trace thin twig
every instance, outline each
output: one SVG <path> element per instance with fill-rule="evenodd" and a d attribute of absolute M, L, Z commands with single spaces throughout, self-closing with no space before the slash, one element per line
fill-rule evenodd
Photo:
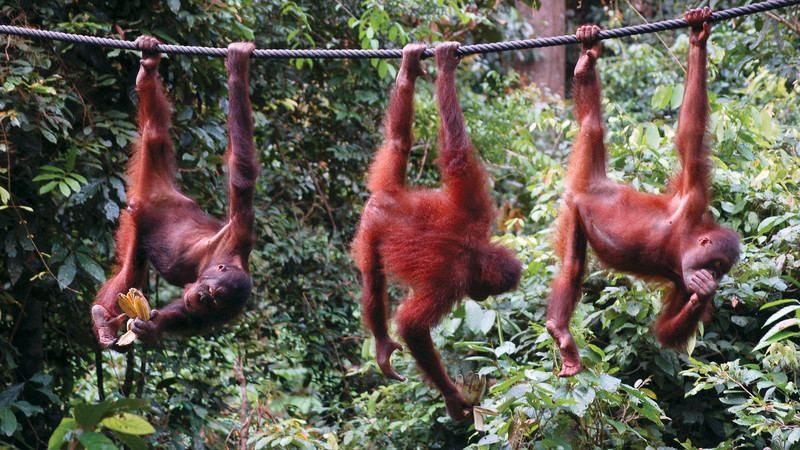
<path fill-rule="evenodd" d="M 769 17 L 783 24 L 793 32 L 800 35 L 800 25 L 796 24 L 793 24 L 787 20 L 771 12 L 764 13 Z"/>

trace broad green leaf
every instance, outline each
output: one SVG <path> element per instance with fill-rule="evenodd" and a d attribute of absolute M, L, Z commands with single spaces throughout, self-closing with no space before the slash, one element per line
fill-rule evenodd
<path fill-rule="evenodd" d="M 593 402 L 596 396 L 595 390 L 591 388 L 587 388 L 585 391 L 578 389 L 572 392 L 572 396 L 576 403 L 569 406 L 570 410 L 579 417 L 583 417 L 591 403 Z"/>
<path fill-rule="evenodd" d="M 651 99 L 651 107 L 655 109 L 662 109 L 668 105 L 670 101 L 672 94 L 672 85 L 659 85 L 656 89 L 655 93 Z"/>
<path fill-rule="evenodd" d="M 684 85 L 674 85 L 670 102 L 670 107 L 673 109 L 679 108 L 681 106 L 685 88 Z"/>
<path fill-rule="evenodd" d="M 31 416 L 35 413 L 40 413 L 44 410 L 39 406 L 35 406 L 24 400 L 20 400 L 12 403 L 15 408 L 27 416 Z"/>
<path fill-rule="evenodd" d="M 635 126 L 628 140 L 628 142 L 632 145 L 637 145 L 641 143 L 642 136 L 642 132 L 643 128 L 640 126 Z"/>
<path fill-rule="evenodd" d="M 114 221 L 119 217 L 120 213 L 120 208 L 114 201 L 109 201 L 104 204 L 104 209 L 107 220 Z"/>
<path fill-rule="evenodd" d="M 764 323 L 762 326 L 762 328 L 767 326 L 779 319 L 786 317 L 788 318 L 789 314 L 794 311 L 800 310 L 800 304 L 793 304 L 795 305 L 786 306 L 770 316 Z M 794 315 L 797 316 L 797 313 Z"/>
<path fill-rule="evenodd" d="M 0 432 L 7 436 L 11 436 L 16 430 L 18 423 L 14 414 L 10 407 L 4 407 L 0 409 Z"/>
<path fill-rule="evenodd" d="M 615 392 L 619 387 L 621 383 L 621 380 L 617 378 L 610 375 L 603 373 L 600 377 L 600 385 L 602 389 L 608 392 Z"/>
<path fill-rule="evenodd" d="M 75 193 L 80 192 L 81 188 L 80 184 L 74 179 L 69 177 L 65 177 L 64 179 L 64 183 L 66 183 Z"/>
<path fill-rule="evenodd" d="M 56 428 L 48 441 L 48 450 L 54 450 L 60 448 L 64 442 L 64 438 L 69 431 L 77 429 L 78 425 L 77 421 L 73 418 L 63 418 L 60 423 L 58 427 Z"/>
<path fill-rule="evenodd" d="M 386 77 L 388 71 L 388 67 L 385 61 L 386 60 L 381 60 L 378 66 L 378 71 L 379 77 L 384 78 Z"/>
<path fill-rule="evenodd" d="M 647 145 L 653 149 L 658 148 L 660 141 L 660 135 L 657 126 L 653 123 L 649 123 L 647 126 L 646 135 L 645 134 Z"/>
<path fill-rule="evenodd" d="M 115 433 L 118 439 L 130 449 L 133 450 L 146 450 L 150 448 L 145 440 L 138 436 L 124 433 Z"/>
<path fill-rule="evenodd" d="M 758 234 L 762 235 L 767 233 L 775 226 L 784 222 L 785 222 L 785 218 L 778 216 L 772 216 L 774 217 L 769 217 L 761 221 L 761 222 L 758 226 Z"/>
<path fill-rule="evenodd" d="M 764 136 L 771 140 L 775 138 L 775 131 L 773 127 L 773 123 L 770 115 L 768 109 L 762 109 L 760 113 L 761 119 L 761 130 Z"/>
<path fill-rule="evenodd" d="M 78 439 L 87 449 L 96 450 L 117 450 L 118 448 L 111 439 L 99 433 L 93 432 L 84 432 L 79 435 Z"/>
<path fill-rule="evenodd" d="M 62 264 L 58 271 L 58 277 L 59 281 L 65 285 L 69 286 L 72 282 L 77 272 L 74 256 L 70 255 Z"/>
<path fill-rule="evenodd" d="M 484 335 L 488 333 L 492 328 L 495 322 L 496 318 L 496 312 L 492 310 L 487 310 L 483 312 L 481 319 L 480 330 Z"/>
<path fill-rule="evenodd" d="M 691 356 L 692 355 L 696 345 L 697 339 L 697 334 L 695 333 L 690 336 L 686 344 L 686 351 L 689 356 Z"/>
<path fill-rule="evenodd" d="M 785 328 L 780 322 L 772 328 L 759 342 L 753 350 L 756 351 L 768 346 L 775 342 L 787 339 L 796 336 L 800 336 L 800 332 L 788 330 L 784 331 L 779 331 Z M 798 321 L 795 319 L 793 325 L 799 325 Z"/>
<path fill-rule="evenodd" d="M 88 184 L 88 180 L 84 177 L 81 175 L 77 173 L 69 173 L 68 176 L 73 178 L 82 184 Z"/>
<path fill-rule="evenodd" d="M 68 151 L 67 159 L 65 167 L 65 170 L 68 172 L 72 171 L 74 168 L 78 150 L 77 146 L 72 146 Z"/>
<path fill-rule="evenodd" d="M 101 422 L 101 424 L 110 429 L 119 432 L 134 435 L 153 434 L 155 430 L 152 425 L 143 418 L 137 415 L 128 412 L 125 412 L 104 418 Z"/>
<path fill-rule="evenodd" d="M 38 83 L 31 86 L 32 91 L 36 92 L 37 93 L 42 93 L 52 95 L 56 95 L 56 91 L 53 87 L 40 84 L 39 85 Z"/>
<path fill-rule="evenodd" d="M 381 393 L 379 390 L 376 390 L 370 395 L 369 400 L 367 406 L 367 410 L 370 415 L 373 415 L 375 411 L 375 408 L 380 397 Z"/>
<path fill-rule="evenodd" d="M 105 275 L 103 270 L 101 266 L 92 258 L 82 253 L 77 253 L 76 256 L 77 260 L 82 268 L 91 276 L 96 280 L 101 283 L 105 281 Z"/>
<path fill-rule="evenodd" d="M 516 345 L 511 341 L 507 341 L 495 349 L 495 354 L 498 358 L 504 354 L 511 354 L 516 351 Z"/>
<path fill-rule="evenodd" d="M 778 300 L 767 303 L 763 305 L 758 309 L 760 310 L 764 310 L 776 306 L 783 304 L 790 303 L 795 303 L 799 301 L 795 299 L 780 299 L 782 300 Z"/>
<path fill-rule="evenodd" d="M 40 128 L 40 131 L 44 138 L 48 141 L 52 143 L 57 143 L 57 138 L 55 134 L 51 131 L 45 128 Z"/>
<path fill-rule="evenodd" d="M 75 407 L 75 418 L 82 429 L 86 430 L 90 430 L 95 428 L 105 414 L 111 409 L 112 405 L 111 401 L 107 400 L 96 404 L 80 403 Z"/>
<path fill-rule="evenodd" d="M 44 194 L 49 192 L 51 191 L 59 184 L 58 181 L 51 181 L 40 188 L 39 191 L 40 194 Z"/>
<path fill-rule="evenodd" d="M 33 178 L 33 181 L 41 181 L 46 180 L 61 179 L 63 175 L 54 173 L 43 173 Z"/>
<path fill-rule="evenodd" d="M 464 302 L 465 312 L 465 324 L 470 331 L 477 332 L 481 329 L 481 321 L 483 312 L 482 309 L 478 303 L 469 299 Z"/>

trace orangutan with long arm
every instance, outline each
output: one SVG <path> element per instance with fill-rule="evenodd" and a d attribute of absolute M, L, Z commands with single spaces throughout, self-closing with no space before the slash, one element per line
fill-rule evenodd
<path fill-rule="evenodd" d="M 706 63 L 710 8 L 688 11 L 684 17 L 691 29 L 687 78 L 675 142 L 681 161 L 681 170 L 670 182 L 667 193 L 659 195 L 641 193 L 628 186 L 610 181 L 606 175 L 606 154 L 601 109 L 601 88 L 595 65 L 600 49 L 597 26 L 585 25 L 575 35 L 582 44 L 582 52 L 575 69 L 573 98 L 580 128 L 569 165 L 555 246 L 562 261 L 562 269 L 553 282 L 547 313 L 546 327 L 560 348 L 563 363 L 560 376 L 571 376 L 580 372 L 581 366 L 577 347 L 569 330 L 569 323 L 580 296 L 586 261 L 587 241 L 601 261 L 614 268 L 637 275 L 667 280 L 674 285 L 654 326 L 655 334 L 661 343 L 671 348 L 682 348 L 696 331 L 698 322 L 709 318 L 718 281 L 737 262 L 739 255 L 739 236 L 733 230 L 719 226 L 707 210 L 710 200 L 710 165 L 706 135 L 709 115 Z"/>
<path fill-rule="evenodd" d="M 442 173 L 443 185 L 442 189 L 407 189 L 405 183 L 407 164 L 412 142 L 413 97 L 416 78 L 423 73 L 420 57 L 426 46 L 420 44 L 410 45 L 404 49 L 402 63 L 385 120 L 386 143 L 379 149 L 369 170 L 368 187 L 372 194 L 364 210 L 353 245 L 354 258 L 363 278 L 362 306 L 364 321 L 375 337 L 378 365 L 385 376 L 402 381 L 406 379 L 395 372 L 390 363 L 391 352 L 402 348 L 388 333 L 387 274 L 411 289 L 395 314 L 399 334 L 424 373 L 444 396 L 448 414 L 457 421 L 471 417 L 472 407 L 445 372 L 429 332 L 452 308 L 455 303 L 467 295 L 479 301 L 511 289 L 518 284 L 522 266 L 509 249 L 490 242 L 490 230 L 496 216 L 494 202 L 488 189 L 485 169 L 477 157 L 465 129 L 463 116 L 456 95 L 454 71 L 459 61 L 454 55 L 459 43 L 450 42 L 437 45 L 435 51 L 438 72 L 436 87 L 441 121 L 438 164 Z"/>
<path fill-rule="evenodd" d="M 167 282 L 184 287 L 183 295 L 160 310 L 153 310 L 150 321 L 134 320 L 131 329 L 143 340 L 154 340 L 162 332 L 195 334 L 231 319 L 241 312 L 250 295 L 252 280 L 249 274 L 248 257 L 255 241 L 253 204 L 255 181 L 260 170 L 253 145 L 253 126 L 249 96 L 249 58 L 255 46 L 251 43 L 235 43 L 228 46 L 227 66 L 229 90 L 229 146 L 225 157 L 229 170 L 229 208 L 227 221 L 221 222 L 205 214 L 195 201 L 182 193 L 176 186 L 174 176 L 175 157 L 169 135 L 171 108 L 158 73 L 160 54 L 155 51 L 159 41 L 152 37 L 140 36 L 136 41 L 143 54 L 136 82 L 139 104 L 138 120 L 140 136 L 129 163 L 128 209 L 122 212 L 116 236 L 118 265 L 114 274 L 101 288 L 92 309 L 94 328 L 102 347 L 123 350 L 131 347 L 118 345 L 118 330 L 125 317 L 117 303 L 117 296 L 132 287 L 141 288 L 147 283 L 148 262 L 154 266 Z"/>

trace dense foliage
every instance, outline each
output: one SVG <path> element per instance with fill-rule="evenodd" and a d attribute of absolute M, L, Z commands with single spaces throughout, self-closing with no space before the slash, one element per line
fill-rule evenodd
<path fill-rule="evenodd" d="M 485 373 L 490 385 L 482 405 L 499 413 L 485 418 L 485 431 L 448 420 L 440 394 L 421 381 L 409 354 L 395 355 L 395 367 L 410 378 L 406 383 L 388 382 L 376 368 L 373 342 L 360 324 L 359 279 L 347 251 L 365 196 L 364 171 L 380 139 L 380 122 L 397 61 L 357 60 L 259 60 L 252 63 L 251 90 L 261 171 L 256 196 L 258 241 L 250 259 L 256 287 L 241 320 L 198 338 L 166 338 L 126 355 L 100 351 L 91 332 L 89 306 L 113 262 L 113 233 L 124 199 L 124 168 L 136 131 L 134 82 L 139 55 L 98 47 L 6 37 L 0 59 L 0 240 L 0 442 L 20 447 L 230 448 L 242 444 L 257 448 L 640 448 L 663 446 L 674 448 L 792 448 L 800 443 L 800 329 L 800 9 L 795 7 L 714 25 L 710 50 L 715 218 L 742 234 L 742 260 L 724 280 L 715 302 L 716 312 L 684 354 L 660 347 L 649 330 L 660 307 L 661 287 L 605 269 L 591 259 L 573 327 L 586 371 L 565 381 L 555 376 L 560 362 L 543 320 L 549 284 L 559 265 L 549 242 L 575 126 L 569 101 L 520 84 L 508 67 L 509 54 L 466 57 L 459 68 L 459 91 L 469 131 L 494 177 L 493 188 L 502 211 L 497 237 L 516 249 L 525 269 L 520 289 L 484 302 L 465 300 L 432 332 L 449 373 Z M 407 41 L 457 40 L 465 43 L 506 40 L 526 30 L 511 2 L 342 1 L 322 2 L 166 0 L 29 2 L 0 0 L 0 23 L 131 40 L 144 32 L 170 43 L 221 47 L 234 40 L 255 40 L 258 47 L 400 48 Z M 680 31 L 604 43 L 601 69 L 611 177 L 647 191 L 658 191 L 673 172 L 677 157 L 671 145 L 682 95 L 687 35 Z M 176 108 L 173 126 L 181 187 L 212 215 L 221 216 L 225 207 L 226 77 L 222 59 L 174 56 L 163 59 L 161 72 Z M 437 121 L 431 74 L 419 84 L 410 182 L 434 186 Z M 617 10 L 584 0 L 570 20 L 593 20 L 608 28 L 642 21 L 627 5 Z M 689 4 L 669 1 L 645 9 L 650 21 L 679 16 Z M 150 302 L 161 306 L 180 292 L 151 274 Z"/>

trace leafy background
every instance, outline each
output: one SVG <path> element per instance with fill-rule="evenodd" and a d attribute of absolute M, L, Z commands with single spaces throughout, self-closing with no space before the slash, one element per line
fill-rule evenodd
<path fill-rule="evenodd" d="M 398 61 L 358 60 L 255 60 L 250 75 L 261 175 L 256 194 L 258 242 L 251 257 L 256 287 L 241 320 L 197 338 L 164 338 L 158 345 L 139 345 L 129 356 L 100 351 L 90 330 L 89 305 L 113 263 L 113 231 L 125 198 L 123 173 L 134 131 L 136 54 L 104 48 L 3 36 L 0 76 L 0 226 L 3 252 L 0 256 L 0 443 L 21 448 L 230 448 L 742 448 L 793 448 L 800 445 L 798 331 L 800 320 L 800 135 L 799 122 L 800 10 L 794 7 L 714 25 L 710 53 L 715 218 L 743 235 L 741 261 L 724 280 L 715 301 L 716 313 L 685 354 L 662 348 L 650 333 L 663 288 L 605 269 L 590 259 L 582 300 L 572 324 L 586 371 L 565 381 L 556 377 L 560 358 L 542 324 L 549 284 L 559 267 L 550 239 L 573 135 L 577 131 L 569 100 L 521 83 L 509 66 L 514 58 L 533 58 L 536 52 L 465 57 L 458 71 L 459 92 L 469 131 L 492 175 L 495 197 L 502 210 L 496 238 L 515 248 L 526 269 L 519 290 L 479 303 L 466 299 L 432 333 L 450 375 L 472 371 L 487 375 L 490 387 L 482 403 L 500 414 L 486 418 L 485 432 L 447 419 L 440 394 L 422 381 L 409 354 L 395 356 L 396 367 L 410 379 L 401 384 L 383 379 L 374 360 L 374 343 L 359 322 L 359 278 L 347 252 L 365 198 L 364 171 L 381 138 L 381 119 Z M 261 48 L 400 48 L 408 41 L 477 43 L 529 37 L 530 30 L 511 2 L 349 1 L 322 2 L 167 0 L 29 2 L 1 0 L 1 23 L 131 40 L 146 32 L 168 43 L 222 47 L 235 40 L 254 40 Z M 673 172 L 677 158 L 671 146 L 680 103 L 688 41 L 685 30 L 605 42 L 601 62 L 611 177 L 647 191 L 658 191 Z M 209 213 L 219 217 L 225 212 L 226 78 L 222 59 L 169 55 L 160 69 L 175 107 L 172 136 L 177 146 L 179 184 Z M 608 28 L 642 22 L 635 5 L 652 21 L 680 16 L 685 9 L 710 3 L 603 1 L 567 2 L 567 30 L 590 20 Z M 439 178 L 434 167 L 437 122 L 430 65 L 427 80 L 418 84 L 415 145 L 408 177 L 413 183 L 434 186 Z M 151 273 L 150 301 L 161 306 L 180 293 Z M 711 1 L 716 10 L 738 3 Z M 568 60 L 575 61 L 577 48 L 568 48 Z"/>

